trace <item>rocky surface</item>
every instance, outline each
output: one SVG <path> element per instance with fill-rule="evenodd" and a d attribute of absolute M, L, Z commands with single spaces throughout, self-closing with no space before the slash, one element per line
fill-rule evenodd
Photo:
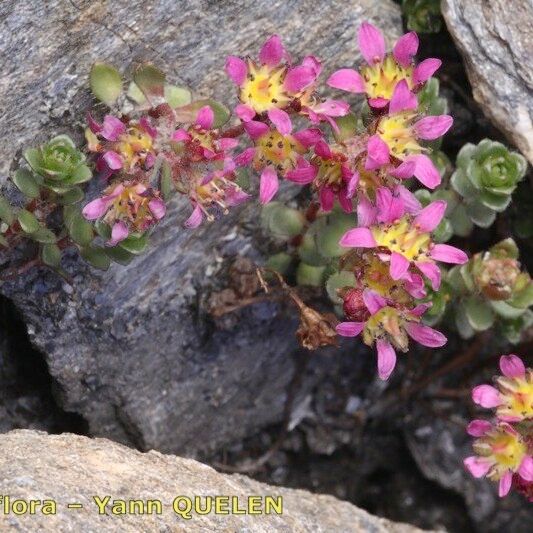
<path fill-rule="evenodd" d="M 447 26 L 464 58 L 474 97 L 482 107 L 484 112 L 507 137 L 533 164 L 533 3 L 529 0 L 515 0 L 511 3 L 504 0 L 442 0 L 442 7 Z"/>
<path fill-rule="evenodd" d="M 149 531 L 188 531 L 321 532 L 327 533 L 346 532 L 406 533 L 420 531 L 414 527 L 377 518 L 354 506 L 330 496 L 312 494 L 305 491 L 270 486 L 239 475 L 224 475 L 199 462 L 153 451 L 144 454 L 103 439 L 93 439 L 67 434 L 52 436 L 32 431 L 14 431 L 0 436 L 0 495 L 9 496 L 12 505 L 15 500 L 54 500 L 57 506 L 57 515 L 43 515 L 40 510 L 33 514 L 0 513 L 0 526 L 3 531 L 118 531 L 126 532 Z M 248 496 L 282 498 L 282 513 L 254 515 L 246 514 L 198 514 L 192 509 L 189 520 L 174 512 L 172 503 L 177 496 L 192 498 L 199 496 L 204 510 L 207 497 L 221 496 L 238 497 L 239 509 L 248 509 Z M 162 514 L 111 514 L 112 502 L 105 508 L 108 514 L 100 514 L 92 496 L 103 498 L 108 495 L 112 500 L 160 500 Z M 67 509 L 68 503 L 80 503 L 84 507 L 77 509 Z M 182 500 L 179 505 L 184 510 L 188 504 Z"/>
<path fill-rule="evenodd" d="M 220 274 L 226 261 L 239 254 L 258 259 L 257 206 L 250 206 L 196 232 L 186 232 L 179 227 L 187 215 L 180 203 L 154 235 L 151 251 L 126 267 L 114 266 L 105 273 L 94 272 L 72 260 L 63 264 L 73 277 L 73 285 L 68 285 L 49 272 L 34 271 L 0 289 L 20 309 L 31 339 L 45 357 L 61 409 L 81 415 L 88 423 L 90 434 L 109 437 L 138 447 L 191 454 L 242 438 L 264 425 L 280 421 L 296 360 L 302 357 L 292 336 L 297 324 L 275 303 L 265 302 L 246 308 L 221 325 L 207 317 L 203 303 L 210 291 L 227 283 Z M 270 32 L 279 32 L 295 57 L 309 52 L 325 58 L 325 72 L 354 63 L 359 57 L 354 33 L 362 20 L 370 20 L 382 28 L 391 41 L 402 31 L 399 10 L 390 0 L 363 0 L 349 8 L 340 0 L 319 5 L 309 0 L 297 2 L 175 1 L 119 1 L 111 3 L 61 0 L 43 3 L 22 3 L 10 0 L 0 5 L 0 47 L 4 53 L 3 75 L 0 81 L 0 127 L 4 136 L 0 151 L 0 174 L 5 182 L 10 163 L 24 145 L 60 132 L 75 133 L 79 121 L 91 104 L 87 88 L 87 71 L 95 59 L 109 60 L 127 67 L 140 60 L 151 60 L 170 71 L 172 80 L 193 87 L 199 95 L 209 95 L 229 102 L 233 91 L 222 70 L 225 55 L 232 53 L 255 53 Z M 321 377 L 321 367 L 329 365 L 327 357 L 315 356 L 302 380 L 301 395 Z"/>

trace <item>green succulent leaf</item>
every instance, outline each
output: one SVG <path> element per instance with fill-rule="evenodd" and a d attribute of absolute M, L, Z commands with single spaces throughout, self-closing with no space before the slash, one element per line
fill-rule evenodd
<path fill-rule="evenodd" d="M 490 304 L 495 313 L 505 319 L 514 319 L 520 317 L 526 310 L 514 307 L 503 301 L 491 301 Z"/>
<path fill-rule="evenodd" d="M 164 73 L 152 64 L 147 63 L 139 66 L 135 71 L 133 77 L 134 82 L 148 99 L 152 96 L 164 96 L 164 90 L 166 77 Z"/>
<path fill-rule="evenodd" d="M 407 28 L 418 33 L 438 33 L 442 27 L 442 18 L 440 10 L 440 0 L 402 0 L 402 11 L 407 20 Z"/>
<path fill-rule="evenodd" d="M 161 173 L 160 188 L 163 199 L 166 201 L 170 200 L 175 188 L 172 178 L 172 171 L 169 163 L 166 159 L 162 162 Z"/>
<path fill-rule="evenodd" d="M 96 98 L 110 107 L 116 102 L 122 91 L 122 80 L 120 74 L 116 68 L 109 64 L 101 62 L 96 62 L 92 67 L 90 73 L 90 83 L 91 91 Z"/>
<path fill-rule="evenodd" d="M 8 201 L 4 196 L 0 195 L 0 220 L 4 221 L 9 227 L 13 222 L 15 217 L 13 209 Z"/>
<path fill-rule="evenodd" d="M 36 241 L 41 243 L 50 244 L 55 243 L 57 239 L 55 234 L 47 228 L 41 227 L 36 231 L 31 234 L 31 238 Z"/>
<path fill-rule="evenodd" d="M 127 97 L 135 102 L 140 105 L 144 104 L 146 102 L 146 98 L 145 96 L 139 87 L 132 81 L 129 86 L 128 89 L 127 93 Z"/>
<path fill-rule="evenodd" d="M 128 252 L 135 255 L 142 254 L 140 253 L 144 252 L 148 244 L 148 235 L 149 234 L 145 233 L 141 235 L 134 235 L 130 234 L 127 238 L 120 242 L 118 246 L 119 246 Z"/>
<path fill-rule="evenodd" d="M 79 187 L 73 187 L 65 192 L 58 200 L 62 205 L 71 205 L 79 202 L 84 199 L 84 194 L 83 190 Z"/>
<path fill-rule="evenodd" d="M 106 247 L 105 252 L 110 259 L 119 264 L 123 265 L 127 265 L 131 262 L 135 255 L 122 248 L 119 245 L 114 247 Z"/>
<path fill-rule="evenodd" d="M 262 208 L 261 217 L 262 226 L 273 236 L 280 239 L 287 240 L 301 233 L 305 225 L 305 217 L 301 212 L 295 209 L 287 207 L 279 202 L 271 202 Z"/>
<path fill-rule="evenodd" d="M 80 247 L 80 254 L 83 259 L 91 265 L 96 268 L 102 270 L 106 270 L 109 268 L 111 261 L 106 252 L 106 250 L 100 247 L 90 246 Z"/>
<path fill-rule="evenodd" d="M 41 255 L 43 262 L 47 265 L 55 268 L 59 267 L 61 259 L 61 251 L 56 244 L 49 243 L 44 245 L 42 248 Z"/>
<path fill-rule="evenodd" d="M 464 305 L 466 316 L 471 327 L 476 331 L 485 331 L 493 325 L 495 317 L 490 305 L 482 300 L 474 296 L 471 296 L 465 300 Z"/>
<path fill-rule="evenodd" d="M 467 212 L 471 219 L 473 223 L 483 228 L 487 228 L 491 226 L 494 222 L 496 217 L 496 213 L 491 209 L 482 204 L 480 201 L 476 201 L 468 205 Z"/>
<path fill-rule="evenodd" d="M 33 213 L 25 209 L 21 209 L 18 214 L 18 221 L 23 231 L 28 234 L 32 234 L 41 228 L 40 223 Z"/>
<path fill-rule="evenodd" d="M 94 237 L 93 225 L 82 217 L 81 213 L 76 213 L 78 214 L 73 215 L 68 226 L 69 234 L 73 241 L 83 247 L 88 246 L 92 241 Z"/>
<path fill-rule="evenodd" d="M 458 306 L 456 309 L 454 319 L 455 325 L 460 336 L 464 339 L 468 339 L 472 337 L 475 333 L 475 331 L 471 325 L 466 314 L 466 309 L 462 306 Z"/>
<path fill-rule="evenodd" d="M 354 227 L 354 217 L 343 212 L 339 211 L 335 211 L 326 217 L 322 217 L 316 221 L 317 226 L 316 243 L 319 254 L 326 258 L 334 258 L 342 256 L 346 253 L 346 248 L 340 246 L 339 241 L 346 231 Z"/>
<path fill-rule="evenodd" d="M 301 262 L 298 266 L 296 273 L 296 278 L 297 284 L 301 286 L 305 286 L 305 285 L 318 287 L 322 286 L 324 276 L 324 272 L 326 267 L 322 266 L 314 266 Z"/>
<path fill-rule="evenodd" d="M 273 255 L 268 258 L 264 266 L 277 272 L 282 275 L 285 275 L 288 271 L 291 265 L 293 259 L 292 256 L 284 252 L 280 252 Z"/>
<path fill-rule="evenodd" d="M 467 207 L 463 204 L 459 204 L 450 216 L 450 220 L 453 230 L 454 234 L 461 237 L 465 237 L 469 236 L 473 229 L 474 225 L 470 219 L 467 213 Z"/>
<path fill-rule="evenodd" d="M 337 291 L 345 287 L 354 287 L 356 282 L 354 274 L 352 272 L 344 271 L 340 271 L 329 276 L 326 282 L 326 290 L 329 297 L 331 301 L 335 304 L 342 304 L 342 299 L 338 296 Z"/>
<path fill-rule="evenodd" d="M 316 239 L 316 226 L 312 225 L 304 235 L 298 249 L 298 254 L 301 260 L 310 265 L 317 266 L 325 266 L 329 261 L 320 254 L 317 248 Z"/>
<path fill-rule="evenodd" d="M 524 289 L 513 295 L 511 299 L 506 302 L 513 307 L 524 309 L 529 307 L 533 305 L 533 282 L 530 281 Z"/>
<path fill-rule="evenodd" d="M 14 183 L 17 187 L 26 197 L 31 198 L 37 198 L 40 193 L 40 182 L 29 170 L 24 168 L 19 168 L 15 173 L 12 179 Z"/>
<path fill-rule="evenodd" d="M 352 112 L 344 116 L 336 118 L 335 121 L 340 131 L 334 131 L 333 133 L 334 137 L 337 142 L 341 142 L 345 141 L 350 138 L 354 137 L 358 129 L 359 123 L 358 119 Z"/>
<path fill-rule="evenodd" d="M 192 94 L 189 90 L 185 88 L 172 85 L 165 85 L 164 90 L 164 94 L 166 102 L 173 108 L 181 107 L 191 103 L 192 98 Z"/>

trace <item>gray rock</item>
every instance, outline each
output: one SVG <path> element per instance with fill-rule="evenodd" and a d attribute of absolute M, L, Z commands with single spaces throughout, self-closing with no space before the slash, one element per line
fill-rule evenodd
<path fill-rule="evenodd" d="M 0 521 L 3 530 L 68 532 L 73 531 L 100 532 L 107 531 L 138 532 L 164 531 L 307 532 L 344 532 L 407 533 L 421 531 L 417 528 L 375 517 L 349 503 L 340 501 L 333 497 L 263 484 L 240 475 L 224 475 L 199 462 L 157 452 L 141 453 L 103 439 L 91 439 L 67 434 L 52 436 L 32 431 L 14 431 L 0 436 L 0 492 L 4 499 L 4 509 L 7 495 L 12 505 L 15 500 L 54 500 L 57 506 L 57 515 L 44 515 L 39 511 L 33 515 L 2 514 Z M 248 496 L 260 496 L 260 502 L 266 502 L 265 498 L 282 499 L 282 513 L 254 515 L 246 514 L 198 514 L 192 509 L 189 520 L 174 512 L 172 502 L 179 496 L 193 499 L 197 495 L 204 509 L 208 498 L 229 496 L 229 509 L 233 504 L 233 498 L 237 499 L 239 509 L 248 509 Z M 98 508 L 93 499 L 94 495 L 103 498 L 110 495 L 110 500 L 160 500 L 162 514 L 110 514 L 111 503 L 106 507 L 108 514 L 98 514 Z M 67 509 L 68 503 L 81 503 L 83 508 Z M 180 504 L 185 510 L 187 503 L 182 499 Z"/>
<path fill-rule="evenodd" d="M 192 454 L 244 437 L 265 425 L 281 421 L 287 388 L 294 371 L 296 318 L 283 314 L 279 304 L 260 303 L 242 310 L 231 324 L 220 327 L 205 314 L 203 303 L 211 290 L 225 286 L 223 262 L 237 253 L 259 259 L 257 222 L 258 206 L 253 204 L 193 233 L 179 227 L 189 209 L 184 201 L 177 201 L 170 215 L 154 234 L 151 251 L 125 267 L 114 265 L 106 274 L 92 271 L 72 258 L 63 265 L 73 276 L 72 288 L 45 271 L 32 271 L 14 282 L 4 283 L 0 289 L 21 310 L 32 342 L 45 355 L 61 408 L 83 415 L 92 435 L 109 437 L 141 448 Z M 0 150 L 0 172 L 5 179 L 11 159 L 40 132 L 47 136 L 61 132 L 73 133 L 91 102 L 87 89 L 87 73 L 92 62 L 98 58 L 129 67 L 135 60 L 152 60 L 174 74 L 174 81 L 193 87 L 200 95 L 211 95 L 233 105 L 233 90 L 222 69 L 226 54 L 256 52 L 269 33 L 279 32 L 295 57 L 309 52 L 324 58 L 325 75 L 339 67 L 353 65 L 359 58 L 355 36 L 357 26 L 364 20 L 372 20 L 392 41 L 401 31 L 400 9 L 389 0 L 363 0 L 349 8 L 340 0 L 319 4 L 310 0 L 291 2 L 176 0 L 99 2 L 56 0 L 44 3 L 22 3 L 10 0 L 0 6 L 0 45 L 5 63 L 0 84 L 0 128 L 4 134 Z M 302 396 L 320 377 L 320 357 L 316 357 L 302 382 Z"/>
<path fill-rule="evenodd" d="M 504 0 L 442 0 L 443 12 L 448 28 L 464 58 L 474 97 L 488 117 L 533 164 L 533 3 L 529 0 L 515 0 L 511 3 Z"/>

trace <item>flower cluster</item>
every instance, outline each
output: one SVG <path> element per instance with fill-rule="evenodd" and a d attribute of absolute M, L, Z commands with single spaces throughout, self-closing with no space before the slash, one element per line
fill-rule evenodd
<path fill-rule="evenodd" d="M 472 392 L 472 400 L 482 407 L 495 410 L 496 419 L 493 423 L 486 420 L 474 420 L 468 425 L 467 432 L 476 439 L 473 446 L 476 455 L 464 459 L 465 466 L 476 479 L 485 476 L 499 483 L 499 496 L 502 497 L 508 494 L 513 484 L 517 490 L 525 495 L 529 501 L 533 501 L 533 370 L 525 367 L 524 363 L 518 356 L 511 354 L 500 357 L 500 368 L 502 375 L 495 378 L 495 385 L 484 384 L 475 387 Z"/>

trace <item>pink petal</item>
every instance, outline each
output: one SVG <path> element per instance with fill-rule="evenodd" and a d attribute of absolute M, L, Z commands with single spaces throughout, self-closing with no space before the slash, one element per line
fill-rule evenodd
<path fill-rule="evenodd" d="M 297 168 L 286 172 L 285 177 L 289 180 L 299 184 L 304 185 L 309 183 L 313 181 L 318 171 L 316 167 L 310 164 L 303 158 L 299 160 Z"/>
<path fill-rule="evenodd" d="M 378 339 L 376 343 L 377 348 L 378 362 L 378 374 L 381 380 L 387 380 L 390 376 L 395 367 L 396 363 L 396 354 L 394 349 L 391 344 L 387 341 L 382 339 Z"/>
<path fill-rule="evenodd" d="M 309 148 L 315 145 L 318 141 L 322 139 L 322 133 L 320 129 L 316 128 L 309 128 L 296 132 L 293 136 L 298 142 L 306 148 Z"/>
<path fill-rule="evenodd" d="M 430 261 L 418 261 L 414 263 L 420 271 L 431 281 L 432 288 L 435 290 L 439 289 L 441 282 L 441 272 L 439 267 L 434 263 Z"/>
<path fill-rule="evenodd" d="M 339 242 L 340 246 L 344 247 L 367 248 L 372 248 L 378 246 L 371 232 L 368 228 L 363 227 L 359 227 L 347 231 L 342 237 Z"/>
<path fill-rule="evenodd" d="M 120 135 L 126 131 L 126 126 L 122 121 L 115 117 L 111 115 L 106 115 L 103 122 L 102 127 L 99 133 L 103 137 L 107 140 L 112 141 L 117 141 Z"/>
<path fill-rule="evenodd" d="M 499 391 L 495 387 L 485 384 L 474 387 L 472 391 L 472 399 L 476 404 L 480 405 L 485 408 L 493 408 L 498 406 L 501 404 L 501 400 Z"/>
<path fill-rule="evenodd" d="M 326 83 L 331 87 L 354 93 L 365 93 L 365 83 L 361 75 L 356 71 L 352 69 L 340 69 L 330 76 Z"/>
<path fill-rule="evenodd" d="M 523 377 L 526 371 L 525 366 L 522 360 L 517 356 L 513 354 L 508 355 L 502 355 L 499 364 L 501 372 L 507 377 L 511 378 L 518 377 Z"/>
<path fill-rule="evenodd" d="M 498 493 L 499 497 L 503 497 L 507 495 L 509 493 L 512 483 L 512 472 L 508 470 L 505 473 L 499 482 L 499 488 Z"/>
<path fill-rule="evenodd" d="M 276 193 L 279 187 L 279 182 L 278 177 L 274 169 L 270 166 L 264 169 L 261 175 L 260 180 L 260 202 L 263 204 L 270 202 L 270 201 Z"/>
<path fill-rule="evenodd" d="M 443 217 L 447 207 L 447 202 L 443 200 L 438 200 L 431 203 L 419 212 L 414 221 L 415 226 L 418 226 L 419 230 L 423 232 L 431 232 L 439 225 Z"/>
<path fill-rule="evenodd" d="M 372 65 L 383 60 L 385 55 L 385 42 L 382 34 L 376 27 L 369 23 L 363 22 L 358 32 L 358 41 L 359 47 L 363 56 L 368 63 Z"/>
<path fill-rule="evenodd" d="M 467 433 L 474 437 L 481 437 L 487 433 L 492 427 L 491 423 L 485 420 L 481 420 L 477 419 L 470 422 L 467 427 Z"/>
<path fill-rule="evenodd" d="M 153 138 L 157 138 L 157 129 L 153 126 L 152 125 L 147 117 L 144 116 L 140 118 L 139 122 L 139 126 L 147 133 Z"/>
<path fill-rule="evenodd" d="M 372 315 L 376 313 L 383 307 L 387 305 L 387 300 L 377 293 L 369 289 L 365 289 L 363 292 L 363 300 L 368 310 Z"/>
<path fill-rule="evenodd" d="M 202 223 L 203 219 L 203 212 L 198 204 L 194 207 L 193 211 L 189 217 L 184 223 L 184 227 L 191 229 L 198 227 Z"/>
<path fill-rule="evenodd" d="M 412 296 L 417 299 L 426 297 L 425 285 L 422 276 L 415 274 L 411 273 L 411 280 L 404 280 L 404 286 L 406 291 Z M 418 306 L 412 310 L 412 314 L 413 313 L 421 306 Z"/>
<path fill-rule="evenodd" d="M 316 154 L 323 159 L 324 159 L 328 160 L 332 158 L 332 153 L 329 146 L 325 141 L 321 139 L 316 144 L 314 148 Z"/>
<path fill-rule="evenodd" d="M 357 207 L 357 220 L 359 226 L 369 226 L 373 224 L 376 220 L 376 209 L 370 201 L 365 195 L 360 195 Z"/>
<path fill-rule="evenodd" d="M 172 134 L 171 139 L 173 141 L 177 142 L 190 141 L 191 137 L 187 131 L 183 129 L 178 129 Z"/>
<path fill-rule="evenodd" d="M 312 68 L 301 65 L 296 67 L 289 69 L 284 80 L 284 88 L 290 93 L 298 93 L 312 84 L 316 79 L 316 72 Z"/>
<path fill-rule="evenodd" d="M 268 111 L 268 116 L 271 121 L 279 132 L 283 135 L 287 135 L 291 133 L 292 129 L 292 125 L 291 120 L 288 114 L 284 111 L 277 108 L 273 108 Z"/>
<path fill-rule="evenodd" d="M 253 120 L 244 123 L 244 128 L 252 140 L 256 140 L 263 135 L 270 131 L 270 128 L 265 123 Z"/>
<path fill-rule="evenodd" d="M 441 65 L 442 61 L 438 59 L 434 58 L 428 58 L 423 61 L 416 66 L 413 72 L 413 76 L 412 76 L 414 84 L 419 84 L 423 83 L 428 80 Z"/>
<path fill-rule="evenodd" d="M 310 69 L 314 72 L 314 73 L 317 78 L 320 74 L 322 70 L 322 66 L 320 60 L 314 56 L 313 55 L 309 55 L 304 58 L 302 62 L 301 65 Z"/>
<path fill-rule="evenodd" d="M 117 153 L 113 151 L 106 151 L 102 157 L 106 164 L 109 169 L 113 170 L 117 170 L 121 169 L 123 165 L 121 156 Z"/>
<path fill-rule="evenodd" d="M 95 220 L 103 216 L 106 212 L 110 204 L 111 203 L 103 198 L 98 198 L 88 203 L 83 209 L 82 213 L 84 217 L 88 220 Z"/>
<path fill-rule="evenodd" d="M 318 114 L 322 114 L 328 117 L 338 117 L 345 116 L 349 111 L 350 107 L 348 103 L 341 100 L 328 99 L 314 106 L 313 107 L 313 111 Z"/>
<path fill-rule="evenodd" d="M 424 346 L 435 348 L 443 346 L 447 342 L 447 338 L 440 332 L 428 326 L 414 322 L 410 322 L 406 324 L 405 328 L 408 334 L 416 341 Z"/>
<path fill-rule="evenodd" d="M 427 116 L 416 122 L 413 126 L 413 130 L 418 137 L 427 140 L 434 140 L 442 136 L 449 130 L 453 123 L 453 118 L 448 115 L 440 115 L 438 116 Z"/>
<path fill-rule="evenodd" d="M 415 171 L 416 166 L 415 161 L 409 160 L 404 160 L 400 165 L 389 172 L 393 176 L 402 179 L 407 179 L 413 176 Z"/>
<path fill-rule="evenodd" d="M 102 126 L 94 119 L 90 113 L 87 113 L 86 117 L 89 128 L 92 132 L 96 134 L 100 132 L 102 128 Z"/>
<path fill-rule="evenodd" d="M 530 456 L 526 456 L 522 461 L 519 468 L 518 472 L 520 476 L 526 481 L 533 482 L 533 458 Z"/>
<path fill-rule="evenodd" d="M 389 189 L 385 187 L 380 187 L 377 191 L 376 197 L 377 217 L 378 222 L 383 222 L 387 223 L 395 221 L 402 217 L 405 211 L 403 202 L 400 197 L 395 197 Z"/>
<path fill-rule="evenodd" d="M 349 199 L 353 198 L 360 180 L 360 176 L 358 172 L 356 170 L 349 179 L 346 185 L 346 197 Z"/>
<path fill-rule="evenodd" d="M 430 189 L 436 188 L 441 182 L 441 176 L 437 169 L 429 157 L 422 154 L 409 157 L 406 161 L 415 161 L 415 168 L 414 175 L 421 183 Z"/>
<path fill-rule="evenodd" d="M 218 145 L 220 150 L 225 151 L 230 150 L 238 146 L 239 142 L 237 139 L 231 138 L 223 138 L 225 137 L 218 139 Z"/>
<path fill-rule="evenodd" d="M 332 189 L 328 186 L 324 186 L 320 189 L 319 196 L 319 200 L 322 211 L 329 212 L 333 209 L 335 198 L 335 194 Z"/>
<path fill-rule="evenodd" d="M 389 99 L 381 97 L 376 97 L 378 98 L 370 98 L 368 99 L 368 103 L 371 107 L 379 109 L 386 107 L 389 103 Z"/>
<path fill-rule="evenodd" d="M 251 196 L 238 187 L 234 186 L 226 190 L 226 202 L 228 206 L 235 206 L 240 204 L 249 199 Z"/>
<path fill-rule="evenodd" d="M 475 456 L 469 456 L 464 461 L 465 468 L 466 467 L 474 478 L 481 478 L 487 474 L 491 467 L 491 462 L 484 458 L 479 457 Z"/>
<path fill-rule="evenodd" d="M 235 110 L 234 110 L 236 114 L 243 122 L 247 122 L 251 120 L 255 117 L 256 113 L 254 109 L 247 105 L 243 104 L 240 104 L 235 107 Z"/>
<path fill-rule="evenodd" d="M 419 41 L 417 34 L 414 32 L 409 32 L 401 37 L 396 43 L 393 49 L 393 55 L 397 62 L 404 67 L 407 67 L 411 65 L 413 57 L 418 51 Z"/>
<path fill-rule="evenodd" d="M 342 336 L 349 337 L 354 337 L 360 334 L 364 327 L 365 323 L 363 322 L 341 322 L 335 328 L 338 334 Z"/>
<path fill-rule="evenodd" d="M 111 239 L 106 242 L 106 245 L 110 246 L 114 246 L 128 237 L 129 231 L 127 225 L 123 221 L 119 221 L 114 224 L 112 228 Z"/>
<path fill-rule="evenodd" d="M 211 107 L 207 105 L 202 107 L 198 112 L 196 119 L 196 124 L 205 130 L 209 130 L 212 126 L 214 121 L 214 113 Z"/>
<path fill-rule="evenodd" d="M 419 318 L 430 308 L 433 306 L 430 302 L 425 302 L 427 303 L 418 304 L 417 306 L 410 310 L 410 314 L 415 316 Z M 417 279 L 423 282 L 421 277 L 416 275 L 411 275 L 411 280 L 417 280 Z"/>
<path fill-rule="evenodd" d="M 259 61 L 263 64 L 265 64 L 271 67 L 275 67 L 279 64 L 285 53 L 285 51 L 280 38 L 278 35 L 272 35 L 264 44 L 261 49 L 259 55 Z"/>
<path fill-rule="evenodd" d="M 348 214 L 352 212 L 353 210 L 353 204 L 352 199 L 347 197 L 346 189 L 341 189 L 338 193 L 338 200 L 340 205 L 344 212 Z"/>
<path fill-rule="evenodd" d="M 402 80 L 396 84 L 390 101 L 389 110 L 389 114 L 392 115 L 403 111 L 416 109 L 418 106 L 417 98 L 415 94 L 410 91 L 406 80 Z"/>
<path fill-rule="evenodd" d="M 159 198 L 155 198 L 150 201 L 148 205 L 150 210 L 156 219 L 158 220 L 162 219 L 165 215 L 166 211 L 166 207 L 164 201 Z"/>
<path fill-rule="evenodd" d="M 401 185 L 397 185 L 394 189 L 394 194 L 399 197 L 402 201 L 406 212 L 413 214 L 419 212 L 422 208 L 421 204 L 414 194 L 405 187 Z"/>
<path fill-rule="evenodd" d="M 387 144 L 377 135 L 374 135 L 369 138 L 367 148 L 367 156 L 364 169 L 371 170 L 381 167 L 389 162 L 389 149 Z"/>
<path fill-rule="evenodd" d="M 249 165 L 253 160 L 255 156 L 256 149 L 252 147 L 245 149 L 242 153 L 235 157 L 234 161 L 237 166 L 240 167 Z"/>
<path fill-rule="evenodd" d="M 246 63 L 241 58 L 234 56 L 227 56 L 225 64 L 225 70 L 229 77 L 237 86 L 241 86 L 245 81 L 248 69 Z"/>
<path fill-rule="evenodd" d="M 457 264 L 463 264 L 467 262 L 468 258 L 467 254 L 463 251 L 455 247 L 449 245 L 443 244 L 436 244 L 431 248 L 430 255 L 431 257 L 436 260 L 448 263 Z"/>
<path fill-rule="evenodd" d="M 397 280 L 402 279 L 408 271 L 410 265 L 410 261 L 402 255 L 392 251 L 390 262 L 390 274 L 392 279 Z"/>

